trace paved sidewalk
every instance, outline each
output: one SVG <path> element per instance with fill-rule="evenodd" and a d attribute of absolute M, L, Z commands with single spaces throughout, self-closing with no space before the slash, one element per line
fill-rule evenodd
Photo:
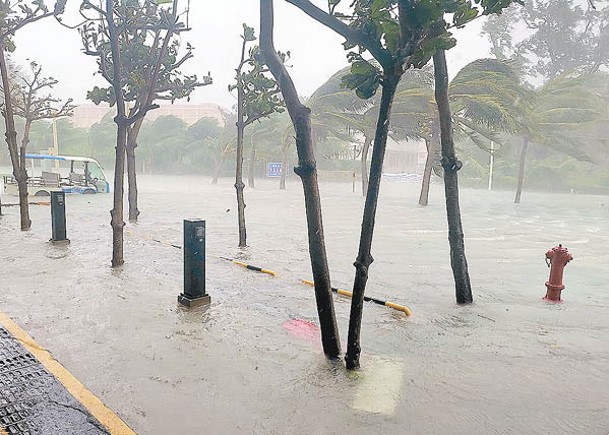
<path fill-rule="evenodd" d="M 134 434 L 131 430 L 96 398 L 43 349 L 6 316 L 0 314 L 0 434 L 86 435 L 111 434 Z M 98 414 L 103 419 L 110 418 L 102 424 L 92 413 Z"/>

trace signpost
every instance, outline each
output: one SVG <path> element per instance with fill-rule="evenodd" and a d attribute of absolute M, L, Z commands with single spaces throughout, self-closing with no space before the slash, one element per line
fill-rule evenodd
<path fill-rule="evenodd" d="M 282 167 L 282 163 L 274 162 L 271 162 L 267 163 L 267 178 L 276 178 L 281 177 L 282 172 L 283 168 Z"/>

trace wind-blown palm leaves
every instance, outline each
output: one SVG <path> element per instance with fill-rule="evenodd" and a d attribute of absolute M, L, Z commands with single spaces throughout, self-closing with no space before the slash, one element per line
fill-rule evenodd
<path fill-rule="evenodd" d="M 360 114 L 373 105 L 372 101 L 360 99 L 353 90 L 347 89 L 341 86 L 343 76 L 349 73 L 350 67 L 346 67 L 338 71 L 316 90 L 307 101 L 307 105 L 311 108 L 311 115 L 312 130 L 316 144 L 332 136 L 342 138 L 348 140 L 352 139 L 349 134 L 354 121 L 349 115 Z"/>
<path fill-rule="evenodd" d="M 459 71 L 450 84 L 449 92 L 453 117 L 457 131 L 468 136 L 476 145 L 486 150 L 491 139 L 497 141 L 497 132 L 512 132 L 518 129 L 522 121 L 522 114 L 529 111 L 532 103 L 533 93 L 521 84 L 515 62 L 511 61 L 491 59 L 480 59 L 472 62 Z"/>
<path fill-rule="evenodd" d="M 339 71 L 313 93 L 308 103 L 312 110 L 312 118 L 313 130 L 318 140 L 323 140 L 333 136 L 347 140 L 356 140 L 363 137 L 363 143 L 360 149 L 362 168 L 362 191 L 364 195 L 367 189 L 367 155 L 375 133 L 380 96 L 376 95 L 368 100 L 364 100 L 357 96 L 355 91 L 344 88 L 341 81 L 350 70 L 350 66 Z M 432 93 L 433 76 L 430 67 L 421 69 L 411 69 L 405 72 L 399 85 L 394 101 L 389 134 L 395 140 L 422 138 L 423 127 L 427 122 L 433 100 Z"/>
<path fill-rule="evenodd" d="M 520 157 L 518 183 L 514 202 L 519 204 L 524 183 L 526 155 L 529 145 L 533 144 L 550 148 L 568 155 L 582 161 L 592 161 L 588 144 L 593 143 L 600 145 L 599 140 L 596 136 L 595 126 L 602 120 L 607 118 L 607 109 L 606 104 L 599 94 L 595 93 L 590 85 L 591 77 L 584 75 L 575 75 L 566 73 L 547 83 L 536 91 L 529 110 L 523 113 L 518 129 L 515 133 L 522 138 L 523 143 Z"/>
<path fill-rule="evenodd" d="M 603 89 L 596 89 L 590 76 L 563 75 L 536 90 L 529 88 L 520 81 L 520 67 L 514 60 L 479 59 L 465 66 L 452 80 L 449 88 L 454 127 L 460 137 L 469 140 L 482 150 L 490 151 L 491 140 L 499 147 L 503 140 L 501 134 L 520 137 L 529 144 L 547 147 L 582 161 L 591 161 L 598 150 L 599 136 L 596 127 L 600 119 L 606 119 L 606 103 L 601 96 Z M 432 167 L 437 174 L 442 173 L 439 161 L 439 131 L 437 127 L 437 115 L 433 94 L 433 73 L 428 69 L 412 69 L 405 73 L 395 97 L 389 132 L 394 139 L 421 139 L 426 141 L 429 155 L 423 183 L 428 185 Z M 377 96 L 363 101 L 352 91 L 341 88 L 341 77 L 349 71 L 346 67 L 335 74 L 314 93 L 310 100 L 319 138 L 346 131 L 357 133 L 364 143 L 361 148 L 363 180 L 365 184 L 367 150 L 371 144 L 378 112 Z M 424 187 L 419 201 L 424 206 L 427 202 L 427 195 Z M 524 172 L 523 166 L 519 177 L 522 183 Z"/>

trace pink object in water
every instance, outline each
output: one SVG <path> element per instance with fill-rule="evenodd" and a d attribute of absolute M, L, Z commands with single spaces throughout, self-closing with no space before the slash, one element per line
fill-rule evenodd
<path fill-rule="evenodd" d="M 282 327 L 292 335 L 298 338 L 303 339 L 312 343 L 320 343 L 320 331 L 319 327 L 315 324 L 306 320 L 302 319 L 292 319 L 283 323 Z"/>

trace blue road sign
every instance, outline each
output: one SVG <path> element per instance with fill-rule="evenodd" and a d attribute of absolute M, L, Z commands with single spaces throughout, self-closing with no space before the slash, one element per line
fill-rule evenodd
<path fill-rule="evenodd" d="M 269 162 L 267 165 L 267 177 L 272 178 L 280 177 L 282 173 L 282 163 L 273 162 Z"/>

